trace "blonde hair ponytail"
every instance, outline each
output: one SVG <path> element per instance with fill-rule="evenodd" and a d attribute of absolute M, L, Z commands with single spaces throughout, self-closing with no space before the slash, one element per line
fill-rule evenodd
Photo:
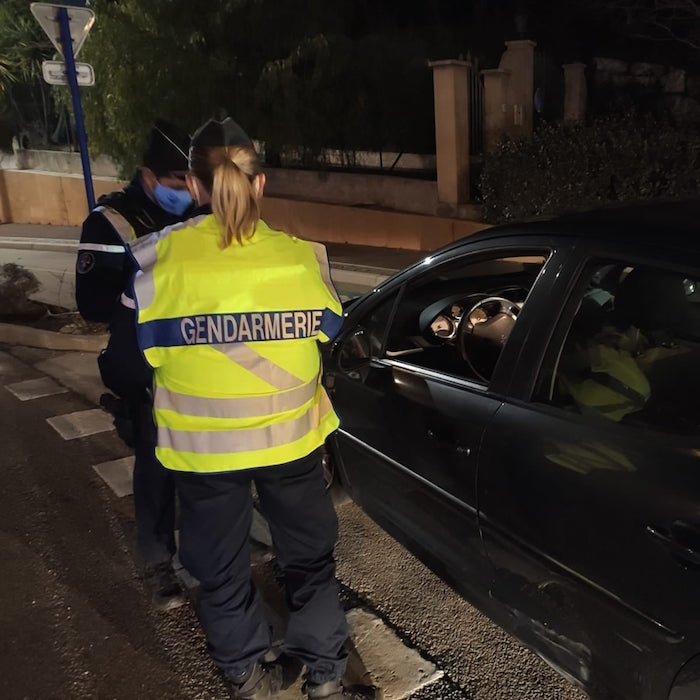
<path fill-rule="evenodd" d="M 223 228 L 222 247 L 229 247 L 235 239 L 239 245 L 246 239 L 252 236 L 260 216 L 259 198 L 255 188 L 255 177 L 259 174 L 258 157 L 252 149 L 240 146 L 225 147 L 226 157 L 214 171 L 211 197 L 213 214 Z"/>

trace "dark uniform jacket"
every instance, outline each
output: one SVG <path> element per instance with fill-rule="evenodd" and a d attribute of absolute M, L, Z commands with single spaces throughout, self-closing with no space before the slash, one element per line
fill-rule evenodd
<path fill-rule="evenodd" d="M 102 196 L 83 224 L 76 267 L 76 300 L 78 309 L 82 317 L 89 321 L 111 323 L 113 315 L 118 306 L 122 292 L 128 287 L 134 267 L 124 245 L 130 241 L 188 218 L 188 213 L 179 217 L 166 212 L 150 199 L 143 189 L 138 173 L 127 187 L 122 190 Z"/>
<path fill-rule="evenodd" d="M 134 264 L 125 246 L 131 241 L 189 218 L 189 211 L 181 216 L 172 215 L 154 203 L 142 188 L 139 175 L 137 174 L 125 189 L 102 196 L 83 224 L 76 267 L 76 302 L 81 315 L 85 320 L 109 323 L 110 337 L 107 349 L 101 353 L 98 359 L 102 380 L 107 387 L 132 405 L 149 404 L 148 392 L 152 383 L 152 372 L 141 355 L 136 342 L 134 314 L 132 310 L 123 306 L 120 301 L 123 293 L 130 289 Z"/>

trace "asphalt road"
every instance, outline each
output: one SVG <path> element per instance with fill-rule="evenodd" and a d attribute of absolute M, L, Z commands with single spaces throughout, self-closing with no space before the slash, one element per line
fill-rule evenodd
<path fill-rule="evenodd" d="M 22 698 L 165 698 L 226 697 L 224 685 L 212 671 L 192 608 L 188 606 L 167 615 L 152 612 L 136 568 L 132 546 L 133 522 L 130 504 L 118 502 L 92 469 L 90 465 L 125 455 L 126 449 L 113 432 L 65 442 L 46 422 L 45 418 L 95 407 L 70 392 L 23 403 L 0 387 L 0 437 L 3 447 L 0 464 L 3 482 L 0 515 L 0 550 L 3 562 L 0 593 L 0 697 L 10 700 Z M 4 352 L 0 356 L 0 373 L 3 385 L 37 375 Z"/>
<path fill-rule="evenodd" d="M 204 641 L 190 605 L 167 614 L 151 611 L 138 571 L 133 550 L 134 527 L 131 498 L 116 498 L 90 466 L 130 454 L 112 431 L 65 441 L 46 423 L 47 418 L 95 407 L 72 391 L 22 402 L 2 387 L 41 375 L 32 364 L 55 354 L 48 351 L 0 348 L 0 438 L 4 447 L 0 459 L 3 482 L 0 516 L 0 556 L 3 562 L 0 593 L 0 698 L 228 698 L 225 687 L 206 655 Z M 385 622 L 406 646 L 417 650 L 426 662 L 434 662 L 445 677 L 404 698 L 416 700 L 583 700 L 584 695 L 477 612 L 368 519 L 355 505 L 339 505 L 340 536 L 337 548 L 338 572 L 346 608 L 362 607 Z M 273 563 L 260 563 L 255 568 L 256 580 L 265 587 L 269 604 L 281 601 Z"/>
<path fill-rule="evenodd" d="M 445 674 L 443 679 L 411 695 L 409 700 L 584 700 L 587 696 L 553 671 L 547 664 L 496 626 L 458 595 L 363 514 L 354 504 L 342 507 L 340 518 L 340 533 L 337 551 L 339 580 L 397 631 L 408 646 L 417 648 L 423 657 L 434 662 Z"/>

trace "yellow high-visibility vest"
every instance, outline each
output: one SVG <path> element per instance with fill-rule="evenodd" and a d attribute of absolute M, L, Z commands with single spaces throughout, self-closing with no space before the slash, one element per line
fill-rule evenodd
<path fill-rule="evenodd" d="M 564 374 L 560 375 L 560 383 L 563 390 L 568 392 L 583 412 L 594 412 L 616 422 L 629 414 L 642 410 L 650 398 L 651 390 L 649 382 L 636 361 L 628 351 L 602 344 L 596 344 L 587 349 L 590 367 L 582 376 L 568 377 Z"/>
<path fill-rule="evenodd" d="M 212 473 L 281 464 L 306 456 L 324 443 L 327 436 L 338 427 L 338 420 L 321 382 L 321 359 L 317 342 L 330 340 L 342 326 L 342 306 L 331 281 L 325 247 L 269 228 L 261 219 L 251 240 L 221 249 L 221 229 L 213 215 L 204 215 L 136 241 L 130 248 L 139 268 L 134 279 L 138 342 L 147 361 L 154 369 L 154 415 L 158 431 L 157 457 L 165 467 L 173 470 Z"/>

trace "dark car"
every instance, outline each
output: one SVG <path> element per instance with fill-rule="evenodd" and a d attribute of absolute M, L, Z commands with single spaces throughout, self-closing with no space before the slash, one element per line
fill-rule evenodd
<path fill-rule="evenodd" d="M 626 208 L 543 222 L 494 228 L 446 246 L 347 306 L 344 329 L 325 357 L 325 380 L 342 423 L 330 442 L 339 476 L 348 493 L 372 518 L 487 615 L 593 697 L 700 699 L 700 202 Z"/>

